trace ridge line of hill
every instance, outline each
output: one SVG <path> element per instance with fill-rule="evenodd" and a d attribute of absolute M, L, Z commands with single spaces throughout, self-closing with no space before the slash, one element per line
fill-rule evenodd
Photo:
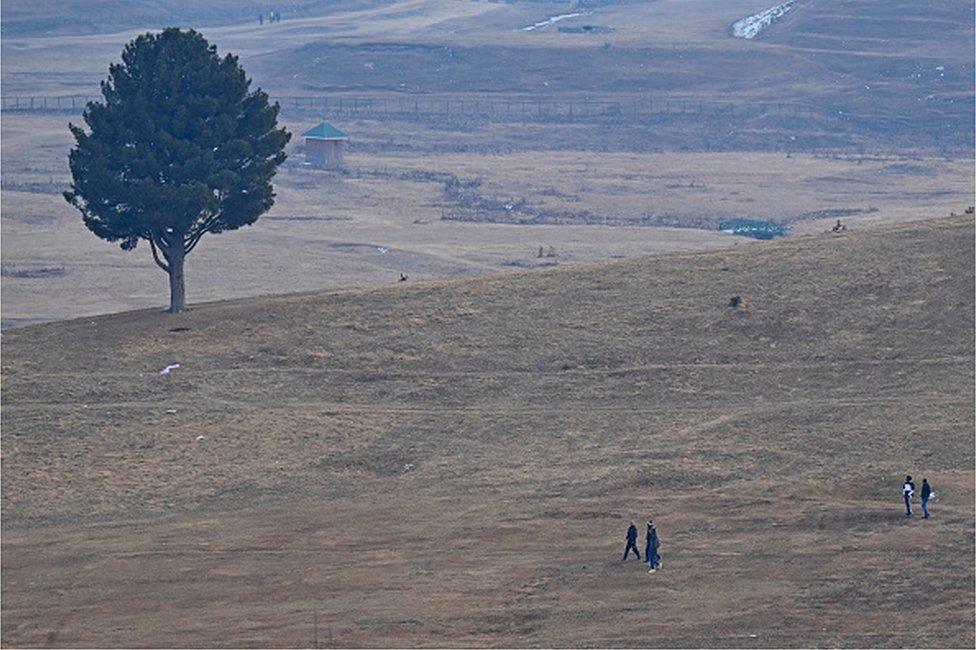
<path fill-rule="evenodd" d="M 602 268 L 613 269 L 642 263 L 651 260 L 680 260 L 760 253 L 764 251 L 774 251 L 820 241 L 835 241 L 875 234 L 880 231 L 895 233 L 926 227 L 937 227 L 961 219 L 973 219 L 972 215 L 956 214 L 948 216 L 891 223 L 871 224 L 841 233 L 826 231 L 822 233 L 795 235 L 771 241 L 759 241 L 736 237 L 727 247 L 704 250 L 654 253 L 629 257 L 622 259 L 580 260 L 544 268 L 505 270 L 480 275 L 416 280 L 405 286 L 394 283 L 379 286 L 359 285 L 308 291 L 261 294 L 239 298 L 215 300 L 188 304 L 188 313 L 246 304 L 250 302 L 261 303 L 356 295 L 368 296 L 394 291 L 430 290 L 435 288 L 474 285 L 499 278 L 516 279 L 533 276 L 546 277 L 553 274 L 575 273 Z M 20 332 L 129 315 L 157 313 L 161 322 L 176 324 L 181 317 L 164 314 L 162 304 L 158 307 L 107 313 L 7 328 L 4 333 Z M 191 268 L 190 289 L 194 279 Z"/>

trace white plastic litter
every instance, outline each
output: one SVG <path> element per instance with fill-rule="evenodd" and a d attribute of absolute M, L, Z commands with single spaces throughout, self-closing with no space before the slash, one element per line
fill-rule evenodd
<path fill-rule="evenodd" d="M 179 363 L 171 364 L 162 369 L 159 374 L 164 375 L 170 374 L 172 370 L 177 369 L 181 367 Z"/>
<path fill-rule="evenodd" d="M 380 254 L 384 254 L 388 252 L 388 248 L 380 246 L 376 247 L 376 249 Z"/>
<path fill-rule="evenodd" d="M 202 435 L 198 435 L 196 438 L 196 442 L 197 440 L 198 442 L 203 440 L 206 438 Z"/>
<path fill-rule="evenodd" d="M 174 409 L 168 409 L 164 411 L 167 414 L 176 414 L 178 410 Z"/>
<path fill-rule="evenodd" d="M 585 15 L 589 15 L 582 12 L 576 12 L 551 16 L 550 18 L 521 28 L 521 31 L 533 31 L 544 28 L 550 25 L 560 21 Z"/>
<path fill-rule="evenodd" d="M 732 26 L 733 36 L 737 38 L 753 39 L 773 23 L 791 10 L 795 4 L 795 0 L 789 0 L 782 4 L 775 6 L 752 15 L 735 22 Z"/>
<path fill-rule="evenodd" d="M 403 466 L 403 471 L 406 472 L 411 470 L 414 466 L 412 463 L 408 463 Z"/>

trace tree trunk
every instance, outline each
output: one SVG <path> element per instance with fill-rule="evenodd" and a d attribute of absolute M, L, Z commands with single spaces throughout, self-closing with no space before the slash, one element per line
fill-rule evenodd
<path fill-rule="evenodd" d="M 168 311 L 171 313 L 178 313 L 185 310 L 185 298 L 184 265 L 185 254 L 182 245 L 179 241 L 176 245 L 172 246 L 167 255 L 167 260 L 171 299 L 170 307 Z"/>

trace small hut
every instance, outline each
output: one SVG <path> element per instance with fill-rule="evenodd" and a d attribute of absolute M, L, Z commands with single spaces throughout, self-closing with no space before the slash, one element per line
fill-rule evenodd
<path fill-rule="evenodd" d="M 334 167 L 342 164 L 342 156 L 345 143 L 348 139 L 348 135 L 326 122 L 322 122 L 302 134 L 305 140 L 306 160 L 309 164 L 321 167 Z"/>

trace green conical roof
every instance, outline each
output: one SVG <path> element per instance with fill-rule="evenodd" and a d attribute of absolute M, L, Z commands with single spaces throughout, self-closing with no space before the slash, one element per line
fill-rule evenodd
<path fill-rule="evenodd" d="M 330 124 L 326 122 L 322 122 L 302 134 L 302 137 L 308 138 L 329 139 L 348 139 L 348 135 Z"/>

